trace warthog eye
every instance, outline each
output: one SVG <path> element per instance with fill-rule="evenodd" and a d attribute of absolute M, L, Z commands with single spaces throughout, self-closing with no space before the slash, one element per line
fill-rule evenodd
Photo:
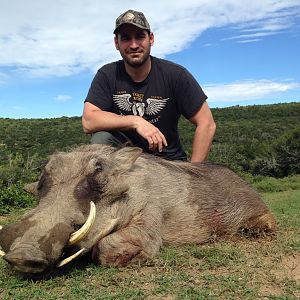
<path fill-rule="evenodd" d="M 95 173 L 98 173 L 103 171 L 103 165 L 101 161 L 97 161 L 95 165 Z"/>
<path fill-rule="evenodd" d="M 95 200 L 99 198 L 102 192 L 103 185 L 100 184 L 93 175 L 88 175 L 88 176 L 79 182 L 75 189 L 74 193 L 76 198 L 80 200 L 88 199 Z"/>

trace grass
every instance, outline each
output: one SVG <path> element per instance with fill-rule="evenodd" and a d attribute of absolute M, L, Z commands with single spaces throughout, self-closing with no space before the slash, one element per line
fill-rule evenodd
<path fill-rule="evenodd" d="M 70 266 L 62 273 L 48 279 L 36 281 L 25 279 L 15 272 L 1 259 L 0 264 L 0 299 L 6 300 L 15 299 L 41 299 L 46 300 L 55 299 L 101 299 L 105 300 L 114 299 L 263 299 L 284 300 L 300 298 L 300 220 L 299 216 L 300 206 L 300 190 L 289 190 L 284 192 L 264 193 L 263 197 L 274 213 L 278 222 L 279 228 L 275 237 L 266 236 L 259 239 L 249 238 L 241 236 L 200 246 L 194 245 L 189 245 L 182 247 L 164 247 L 157 257 L 143 265 L 123 268 L 106 268 L 92 264 L 88 259 L 79 261 Z M 17 218 L 17 212 L 5 218 L 0 219 L 1 225 Z"/>

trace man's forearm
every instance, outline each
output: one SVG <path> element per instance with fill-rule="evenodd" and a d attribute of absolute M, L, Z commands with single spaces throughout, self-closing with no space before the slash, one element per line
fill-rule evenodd
<path fill-rule="evenodd" d="M 200 125 L 196 127 L 193 143 L 192 149 L 191 162 L 202 162 L 206 160 L 207 160 L 208 156 L 211 146 L 215 131 L 215 124 L 212 124 L 208 127 L 202 126 Z"/>
<path fill-rule="evenodd" d="M 97 111 L 92 113 L 92 117 L 90 113 L 90 115 L 85 115 L 82 117 L 82 121 L 83 129 L 85 133 L 91 133 L 99 131 L 118 130 L 123 130 L 134 129 L 135 124 L 134 117 L 135 116 L 121 116 L 110 112 L 98 111 Z"/>

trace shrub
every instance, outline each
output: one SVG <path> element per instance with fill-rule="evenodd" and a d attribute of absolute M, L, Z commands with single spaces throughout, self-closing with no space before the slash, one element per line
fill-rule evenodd
<path fill-rule="evenodd" d="M 13 184 L 6 188 L 1 189 L 0 192 L 0 214 L 4 214 L 9 213 L 12 209 L 17 208 L 24 208 L 33 206 L 36 202 L 35 198 L 34 197 L 23 190 L 23 184 L 21 183 L 15 183 L 17 184 Z"/>
<path fill-rule="evenodd" d="M 279 179 L 273 177 L 269 177 L 258 175 L 260 176 L 254 176 L 248 173 L 245 173 L 241 176 L 248 182 L 258 191 L 261 192 L 277 192 L 300 189 L 300 175 L 295 175 L 283 178 L 279 178 Z"/>
<path fill-rule="evenodd" d="M 282 177 L 294 174 L 300 174 L 300 125 L 294 129 L 281 136 L 276 142 L 274 146 L 275 154 L 279 168 L 278 172 L 278 176 Z"/>

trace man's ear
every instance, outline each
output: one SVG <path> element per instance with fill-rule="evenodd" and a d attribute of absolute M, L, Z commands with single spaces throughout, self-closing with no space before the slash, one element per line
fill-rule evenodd
<path fill-rule="evenodd" d="M 119 50 L 119 46 L 117 37 L 117 33 L 114 38 L 114 41 L 116 49 Z"/>
<path fill-rule="evenodd" d="M 153 46 L 154 44 L 154 36 L 153 32 L 151 32 L 149 33 L 150 45 Z"/>

